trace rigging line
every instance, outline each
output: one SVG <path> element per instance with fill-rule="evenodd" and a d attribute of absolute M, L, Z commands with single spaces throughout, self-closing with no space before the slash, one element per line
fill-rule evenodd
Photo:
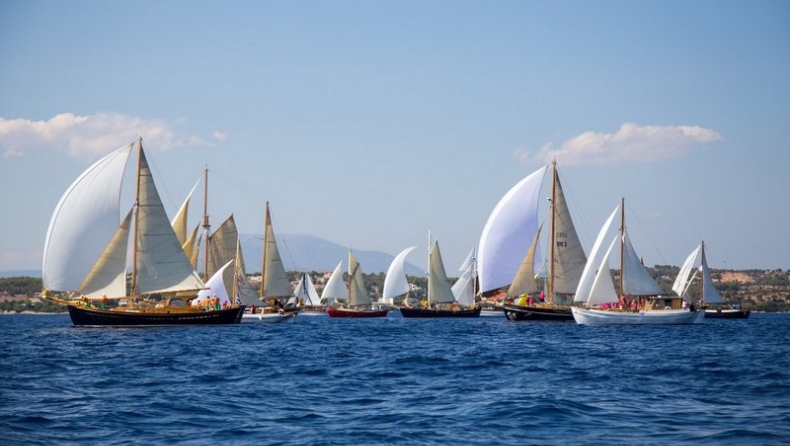
<path fill-rule="evenodd" d="M 210 172 L 216 176 L 237 188 L 242 192 L 248 195 L 253 198 L 263 201 L 265 201 L 264 197 L 260 193 L 256 192 L 252 189 L 248 188 L 226 176 L 212 169 L 209 169 Z"/>
<path fill-rule="evenodd" d="M 583 208 L 573 189 L 568 186 L 563 170 L 558 167 L 557 170 L 557 174 L 560 179 L 565 197 L 567 201 L 574 205 L 568 205 L 568 212 L 571 213 L 571 219 L 578 235 L 579 230 L 579 226 L 578 222 L 581 222 L 581 225 L 587 240 L 595 240 L 597 233 L 593 234 L 590 229 L 593 227 L 589 222 L 586 214 L 582 212 Z M 575 216 L 579 218 L 574 218 Z"/>
<path fill-rule="evenodd" d="M 630 204 L 630 201 L 626 201 L 625 206 L 629 209 L 630 213 L 636 220 L 646 237 L 650 242 L 653 246 L 656 252 L 664 265 L 667 265 L 668 263 L 659 249 L 657 245 L 651 237 L 649 232 L 639 218 L 637 213 L 633 209 Z"/>

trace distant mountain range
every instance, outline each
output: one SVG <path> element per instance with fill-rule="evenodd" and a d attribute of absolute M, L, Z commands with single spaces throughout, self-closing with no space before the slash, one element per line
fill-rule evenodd
<path fill-rule="evenodd" d="M 286 270 L 291 271 L 332 271 L 341 260 L 345 272 L 348 268 L 348 248 L 322 238 L 309 235 L 297 234 L 284 234 L 276 236 L 278 248 Z M 262 236 L 256 234 L 240 235 L 243 255 L 247 272 L 251 274 L 261 271 L 262 257 Z M 393 259 L 393 255 L 379 251 L 365 251 L 353 249 L 354 254 L 361 266 L 363 273 L 385 273 Z M 0 278 L 21 276 L 26 277 L 41 277 L 41 270 L 20 270 L 0 272 Z M 407 263 L 406 268 L 406 274 L 413 276 L 425 276 L 423 269 Z"/>
<path fill-rule="evenodd" d="M 348 248 L 319 237 L 301 234 L 282 234 L 276 236 L 279 252 L 286 270 L 292 271 L 332 271 L 341 260 L 344 270 L 348 270 Z M 379 251 L 366 251 L 354 249 L 353 252 L 364 274 L 386 272 L 395 256 Z M 262 262 L 262 235 L 240 235 L 245 265 L 248 273 L 260 272 Z M 406 274 L 413 276 L 425 276 L 425 271 L 407 262 L 406 267 Z"/>

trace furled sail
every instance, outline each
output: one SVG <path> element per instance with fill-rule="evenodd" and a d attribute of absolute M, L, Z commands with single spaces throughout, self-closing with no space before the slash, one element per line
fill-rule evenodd
<path fill-rule="evenodd" d="M 129 144 L 109 154 L 91 166 L 73 182 L 61 198 L 53 213 L 48 230 L 44 248 L 42 274 L 44 288 L 55 291 L 69 291 L 77 289 L 105 249 L 119 227 L 120 195 L 124 172 L 133 144 Z"/>

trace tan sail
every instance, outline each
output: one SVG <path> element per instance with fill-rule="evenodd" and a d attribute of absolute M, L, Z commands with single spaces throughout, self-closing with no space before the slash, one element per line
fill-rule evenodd
<path fill-rule="evenodd" d="M 261 291 L 260 295 L 262 299 L 274 298 L 278 299 L 283 298 L 289 298 L 293 295 L 287 275 L 277 247 L 270 214 L 268 201 L 265 210 L 265 217 L 264 240 Z"/>

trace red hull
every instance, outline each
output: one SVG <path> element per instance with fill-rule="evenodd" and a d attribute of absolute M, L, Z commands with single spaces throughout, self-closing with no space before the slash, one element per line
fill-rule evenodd
<path fill-rule="evenodd" d="M 350 318 L 363 318 L 382 317 L 386 317 L 390 309 L 358 309 L 336 308 L 328 308 L 327 313 L 329 317 Z"/>

